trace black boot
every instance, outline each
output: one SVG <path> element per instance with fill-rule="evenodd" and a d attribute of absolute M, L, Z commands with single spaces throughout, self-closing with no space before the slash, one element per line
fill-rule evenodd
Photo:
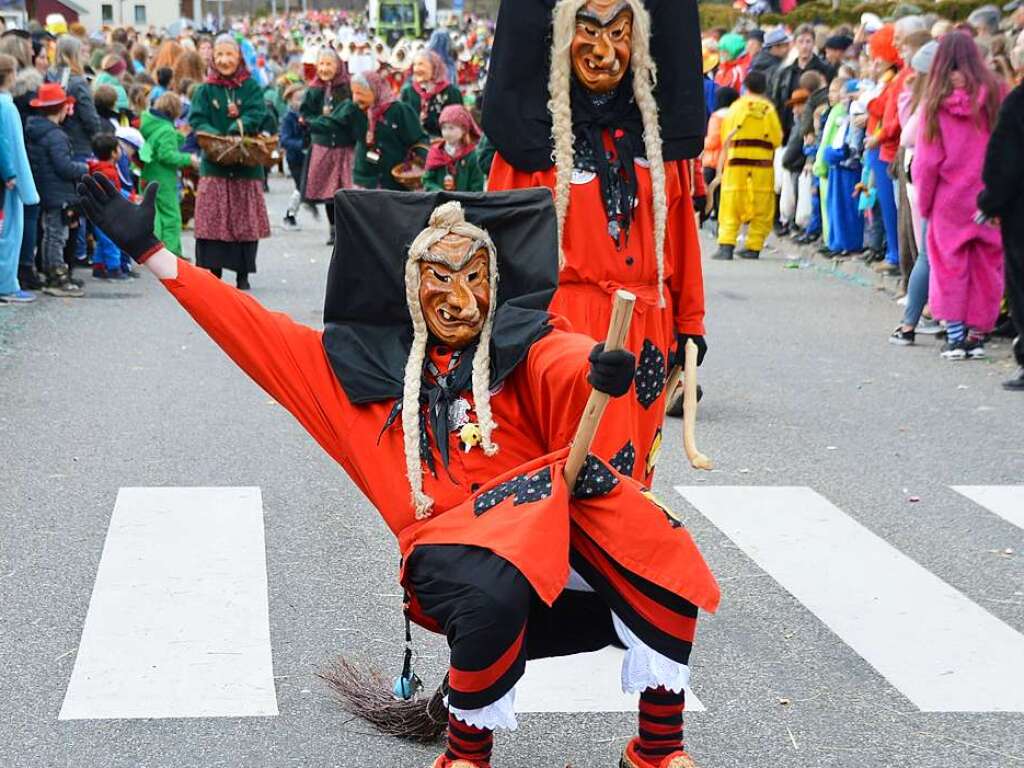
<path fill-rule="evenodd" d="M 247 291 L 251 289 L 248 279 L 248 273 L 244 272 L 238 272 L 236 276 L 236 287 L 240 290 Z"/>
<path fill-rule="evenodd" d="M 716 260 L 732 260 L 735 246 L 733 245 L 722 244 L 712 258 Z"/>
<path fill-rule="evenodd" d="M 1015 391 L 1024 392 L 1024 367 L 1020 367 L 1017 371 L 1014 377 L 1002 383 L 1003 388 L 1008 391 Z"/>
<path fill-rule="evenodd" d="M 740 258 L 745 259 L 759 259 L 759 251 L 745 249 L 738 254 Z"/>
<path fill-rule="evenodd" d="M 326 245 L 331 246 L 335 245 L 335 228 L 332 224 L 329 231 L 329 236 Z"/>
<path fill-rule="evenodd" d="M 44 278 L 39 273 L 34 265 L 19 265 L 18 272 L 18 280 L 22 289 L 33 291 L 41 290 L 46 284 Z"/>

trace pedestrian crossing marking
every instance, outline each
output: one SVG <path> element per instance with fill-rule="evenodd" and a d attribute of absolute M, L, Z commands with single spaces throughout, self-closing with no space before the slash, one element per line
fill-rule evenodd
<path fill-rule="evenodd" d="M 610 647 L 598 651 L 576 655 L 532 660 L 527 663 L 525 675 L 516 685 L 515 710 L 520 713 L 637 712 L 638 694 L 623 693 L 620 684 L 622 660 L 625 652 L 618 648 Z M 705 711 L 704 705 L 687 689 L 685 702 L 687 712 Z"/>
<path fill-rule="evenodd" d="M 922 711 L 1024 712 L 1024 636 L 988 612 L 834 506 L 830 501 L 806 487 L 780 487 L 676 486 L 677 491 L 761 567 Z"/>
<path fill-rule="evenodd" d="M 955 491 L 968 498 L 1018 527 L 1024 529 L 1024 486 L 997 485 L 968 486 L 949 486 Z"/>
<path fill-rule="evenodd" d="M 122 488 L 118 495 L 106 538 L 76 660 L 59 719 L 277 716 L 278 712 L 271 659 L 263 512 L 259 487 L 221 488 Z"/>

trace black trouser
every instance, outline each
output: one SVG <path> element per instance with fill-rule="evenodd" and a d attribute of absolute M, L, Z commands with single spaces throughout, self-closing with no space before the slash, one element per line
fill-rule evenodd
<path fill-rule="evenodd" d="M 1015 229 L 1004 220 L 1002 230 L 1005 260 L 1006 291 L 1010 312 L 1017 334 L 1013 347 L 1014 354 L 1018 365 L 1024 367 L 1024 240 L 1021 223 L 1016 223 Z"/>

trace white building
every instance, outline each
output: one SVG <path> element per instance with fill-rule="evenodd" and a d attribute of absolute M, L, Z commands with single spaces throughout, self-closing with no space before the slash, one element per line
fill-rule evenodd
<path fill-rule="evenodd" d="M 80 16 L 80 20 L 90 32 L 96 30 L 105 25 L 114 26 L 134 26 L 140 29 L 145 29 L 151 26 L 160 29 L 181 18 L 179 0 L 75 0 L 75 5 L 80 6 L 84 9 Z"/>

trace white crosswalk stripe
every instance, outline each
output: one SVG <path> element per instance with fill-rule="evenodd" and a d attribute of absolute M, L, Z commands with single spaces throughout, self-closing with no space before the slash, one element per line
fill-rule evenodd
<path fill-rule="evenodd" d="M 58 719 L 214 717 L 268 716 L 278 714 L 271 659 L 262 499 L 259 488 L 122 488 L 117 497 L 71 679 Z"/>
<path fill-rule="evenodd" d="M 923 711 L 1024 712 L 1024 636 L 884 541 L 808 487 L 739 487 L 679 486 L 675 489 L 775 580 Z"/>
<path fill-rule="evenodd" d="M 973 486 L 949 486 L 954 490 L 1018 527 L 1024 529 L 1024 486 L 994 485 L 975 485 Z"/>

